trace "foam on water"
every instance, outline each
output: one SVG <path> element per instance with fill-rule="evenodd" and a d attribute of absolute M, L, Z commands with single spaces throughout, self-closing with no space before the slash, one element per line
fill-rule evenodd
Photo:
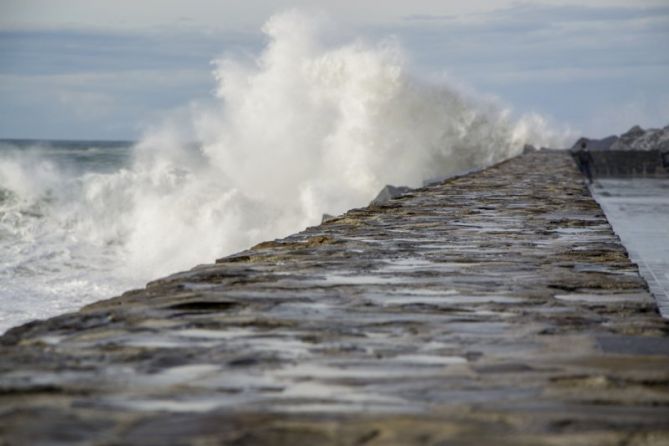
<path fill-rule="evenodd" d="M 115 169 L 72 169 L 31 151 L 0 150 L 0 330 L 29 319 L 49 316 L 122 291 L 152 279 L 245 248 L 256 242 L 288 234 L 319 222 L 323 213 L 335 214 L 368 203 L 386 183 L 419 186 L 423 180 L 490 164 L 519 153 L 525 142 L 559 147 L 564 141 L 536 114 L 516 119 L 496 102 L 474 98 L 452 86 L 422 81 L 411 74 L 400 47 L 391 41 L 367 43 L 361 40 L 342 45 L 327 45 L 318 33 L 319 23 L 294 11 L 272 17 L 263 28 L 268 38 L 267 47 L 253 60 L 225 57 L 215 61 L 217 107 L 193 110 L 188 122 L 167 123 L 148 132 L 125 163 L 118 163 Z"/>

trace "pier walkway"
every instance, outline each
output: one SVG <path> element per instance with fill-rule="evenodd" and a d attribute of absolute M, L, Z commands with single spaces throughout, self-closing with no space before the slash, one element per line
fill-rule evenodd
<path fill-rule="evenodd" d="M 669 445 L 669 321 L 662 319 L 646 286 L 567 153 L 543 151 L 512 159 L 497 166 L 409 193 L 382 206 L 358 209 L 284 239 L 262 243 L 247 251 L 150 283 L 146 288 L 88 306 L 81 311 L 12 329 L 0 339 L 0 444 L 199 445 L 437 445 Z"/>

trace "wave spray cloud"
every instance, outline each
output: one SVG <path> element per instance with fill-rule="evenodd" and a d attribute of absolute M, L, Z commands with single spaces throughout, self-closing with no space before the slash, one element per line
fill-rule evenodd
<path fill-rule="evenodd" d="M 113 171 L 90 171 L 52 163 L 38 151 L 0 150 L 0 246 L 10 257 L 0 267 L 0 281 L 13 284 L 0 290 L 0 300 L 21 302 L 15 315 L 3 316 L 4 327 L 24 320 L 51 315 L 119 292 L 165 274 L 192 267 L 268 239 L 283 236 L 319 222 L 323 213 L 337 214 L 367 204 L 385 184 L 416 186 L 426 179 L 488 165 L 518 154 L 525 143 L 554 146 L 564 142 L 537 114 L 514 119 L 510 111 L 496 102 L 473 97 L 450 85 L 424 81 L 413 76 L 401 48 L 392 39 L 370 44 L 360 40 L 342 45 L 328 45 L 320 32 L 321 23 L 295 11 L 273 16 L 262 28 L 269 42 L 256 58 L 225 57 L 215 61 L 216 106 L 193 110 L 187 122 L 173 120 L 150 131 Z M 29 172 L 37 166 L 44 174 L 37 177 Z"/>

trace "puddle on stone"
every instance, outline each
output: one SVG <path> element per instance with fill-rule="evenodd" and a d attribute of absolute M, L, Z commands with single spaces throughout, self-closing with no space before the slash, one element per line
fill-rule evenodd
<path fill-rule="evenodd" d="M 371 403 L 367 402 L 361 403 L 339 403 L 305 404 L 297 401 L 295 404 L 285 404 L 273 405 L 271 409 L 274 411 L 288 413 L 338 413 L 345 414 L 355 412 L 359 412 L 381 414 L 387 414 L 417 412 L 425 411 L 425 405 L 405 403 L 394 405 L 387 402 L 379 403 Z"/>
<path fill-rule="evenodd" d="M 1 375 L 2 380 L 4 385 L 16 389 L 28 389 L 55 386 L 53 387 L 68 386 L 77 387 L 77 385 L 83 385 L 90 384 L 92 378 L 97 378 L 86 372 L 48 372 L 36 370 L 32 371 L 24 370 L 20 372 L 10 371 Z"/>
<path fill-rule="evenodd" d="M 360 364 L 341 364 L 337 365 L 319 364 L 301 364 L 290 367 L 284 368 L 275 372 L 276 376 L 281 378 L 304 379 L 322 379 L 326 380 L 351 379 L 369 380 L 394 379 L 409 377 L 414 378 L 418 376 L 426 377 L 440 374 L 434 369 L 422 369 L 414 367 L 401 367 L 397 366 L 389 367 L 389 363 L 379 360 L 376 365 Z"/>
<path fill-rule="evenodd" d="M 409 257 L 407 258 L 402 258 L 394 259 L 390 261 L 384 262 L 383 269 L 392 270 L 396 269 L 402 271 L 408 268 L 416 267 L 421 266 L 429 266 L 435 263 L 422 258 L 416 257 Z"/>
<path fill-rule="evenodd" d="M 48 335 L 46 336 L 42 336 L 36 339 L 38 340 L 38 341 L 48 345 L 56 345 L 60 343 L 65 339 L 68 337 L 64 336 L 52 335 Z"/>
<path fill-rule="evenodd" d="M 429 261 L 417 259 L 417 261 L 410 260 L 408 261 L 398 261 L 385 264 L 382 268 L 382 272 L 395 273 L 407 273 L 409 274 L 413 272 L 417 273 L 426 272 L 440 272 L 444 273 L 449 272 L 456 272 L 468 269 L 477 268 L 481 267 L 484 264 L 476 262 L 446 262 L 437 260 L 433 261 Z"/>
<path fill-rule="evenodd" d="M 636 271 L 632 269 L 625 269 L 618 267 L 614 268 L 610 266 L 606 265 L 601 265 L 589 263 L 575 263 L 574 266 L 574 270 L 578 272 L 593 272 L 609 274 L 621 275 L 625 275 L 636 276 Z"/>
<path fill-rule="evenodd" d="M 434 289 L 424 288 L 400 288 L 402 289 L 391 290 L 382 294 L 390 296 L 396 295 L 409 296 L 413 295 L 420 296 L 434 296 L 455 295 L 459 295 L 459 291 L 455 289 L 445 288 Z"/>
<path fill-rule="evenodd" d="M 182 285 L 185 290 L 192 291 L 197 291 L 208 290 L 220 287 L 220 284 L 216 283 L 200 282 L 182 282 Z"/>
<path fill-rule="evenodd" d="M 380 364 L 376 366 L 363 365 L 331 366 L 323 364 L 301 364 L 291 367 L 282 369 L 276 372 L 276 376 L 281 378 L 302 379 L 312 379 L 317 376 L 320 379 L 331 380 L 346 379 L 361 380 L 395 379 L 402 378 L 415 378 L 418 376 L 429 376 L 434 374 L 434 371 L 417 370 L 415 367 L 397 367 L 389 368 L 385 365 Z"/>
<path fill-rule="evenodd" d="M 331 285 L 378 285 L 399 284 L 407 283 L 407 278 L 403 278 L 391 276 L 353 274 L 351 275 L 327 275 L 322 282 Z M 322 281 L 314 280 L 309 282 L 317 284 Z"/>
<path fill-rule="evenodd" d="M 393 358 L 393 361 L 405 364 L 411 364 L 423 366 L 445 366 L 459 364 L 465 364 L 468 362 L 466 358 L 458 356 L 445 356 L 422 354 L 410 354 L 408 355 L 401 355 Z"/>
<path fill-rule="evenodd" d="M 256 333 L 254 330 L 242 328 L 227 328 L 223 330 L 191 329 L 178 330 L 173 332 L 174 335 L 182 337 L 200 339 L 238 339 L 242 337 L 250 336 Z"/>
<path fill-rule="evenodd" d="M 441 294 L 433 293 L 420 294 L 420 289 L 410 294 L 370 293 L 365 293 L 364 297 L 382 306 L 393 305 L 427 304 L 438 305 L 462 305 L 492 303 L 507 303 L 512 304 L 524 302 L 524 299 L 516 297 L 497 295 L 488 296 L 459 294 L 451 290 Z"/>
<path fill-rule="evenodd" d="M 249 329 L 229 329 L 220 331 L 196 329 L 182 330 L 178 333 L 185 338 L 190 340 L 205 339 L 210 341 L 223 340 L 229 341 L 225 344 L 241 348 L 249 353 L 268 352 L 272 352 L 283 357 L 287 357 L 296 358 L 300 356 L 308 354 L 312 345 L 297 339 L 300 333 L 284 330 L 279 334 L 274 334 L 271 332 L 260 332 Z"/>
<path fill-rule="evenodd" d="M 283 390 L 284 385 L 269 374 L 261 372 L 244 370 L 243 372 L 228 368 L 220 374 L 210 375 L 198 380 L 194 383 L 198 387 L 217 389 L 233 390 L 241 392 L 256 391 L 264 391 L 271 388 L 275 391 L 279 391 Z"/>
<path fill-rule="evenodd" d="M 188 400 L 164 399 L 143 399 L 139 400 L 119 399 L 113 399 L 108 402 L 113 406 L 120 407 L 132 410 L 147 412 L 161 411 L 183 413 L 200 413 L 210 411 L 231 403 L 219 398 L 211 398 L 209 399 L 192 399 Z"/>
<path fill-rule="evenodd" d="M 141 335 L 137 334 L 126 339 L 122 339 L 118 342 L 126 346 L 144 348 L 179 348 L 201 346 L 214 345 L 215 341 L 210 340 L 196 339 L 176 338 L 170 337 L 164 334 L 160 335 Z"/>
<path fill-rule="evenodd" d="M 239 343 L 251 352 L 267 352 L 274 353 L 282 357 L 289 357 L 294 359 L 308 354 L 312 345 L 291 337 L 271 337 L 258 337 L 245 339 Z"/>
<path fill-rule="evenodd" d="M 176 348 L 199 347 L 211 347 L 217 345 L 222 341 L 232 341 L 236 343 L 244 343 L 250 346 L 258 346 L 267 345 L 267 348 L 273 348 L 269 345 L 278 342 L 283 342 L 285 347 L 289 342 L 295 342 L 292 338 L 288 337 L 289 340 L 277 341 L 278 338 L 271 337 L 264 333 L 244 328 L 228 328 L 220 330 L 194 329 L 184 329 L 167 332 L 160 335 L 154 334 L 141 335 L 137 334 L 126 339 L 121 338 L 114 341 L 127 346 L 145 348 Z M 288 335 L 284 331 L 282 335 Z M 269 342 L 268 339 L 274 339 Z"/>
<path fill-rule="evenodd" d="M 563 227 L 557 228 L 551 231 L 560 234 L 570 234 L 577 235 L 591 232 L 595 232 L 603 228 L 600 226 L 586 226 L 584 227 Z"/>
<path fill-rule="evenodd" d="M 292 398 L 323 400 L 329 400 L 335 402 L 361 403 L 370 404 L 405 404 L 405 400 L 397 397 L 371 393 L 360 389 L 348 386 L 328 384 L 315 381 L 304 381 L 288 385 L 280 397 Z"/>
<path fill-rule="evenodd" d="M 179 384 L 185 384 L 200 379 L 209 375 L 220 373 L 222 369 L 220 366 L 212 364 L 190 364 L 186 365 L 173 367 L 164 370 L 158 373 L 146 375 L 138 375 L 133 380 L 143 386 L 154 387 L 158 387 L 171 386 Z"/>
<path fill-rule="evenodd" d="M 455 335 L 468 335 L 491 336 L 496 336 L 501 335 L 508 331 L 512 326 L 511 324 L 502 322 L 471 321 L 473 322 L 464 322 L 448 323 L 447 328 Z"/>
<path fill-rule="evenodd" d="M 420 258 L 410 258 L 406 259 L 397 259 L 390 262 L 386 262 L 381 268 L 383 272 L 414 272 L 429 271 L 452 272 L 470 268 L 477 268 L 484 265 L 480 263 L 466 262 L 448 262 L 437 260 L 431 260 Z"/>
<path fill-rule="evenodd" d="M 650 300 L 647 295 L 638 293 L 632 294 L 590 294 L 572 293 L 570 294 L 555 294 L 555 298 L 563 301 L 574 302 L 599 303 L 638 302 L 646 302 Z"/>

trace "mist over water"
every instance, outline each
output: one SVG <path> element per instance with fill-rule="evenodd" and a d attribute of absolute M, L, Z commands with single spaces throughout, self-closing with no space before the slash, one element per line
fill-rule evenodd
<path fill-rule="evenodd" d="M 356 41 L 342 45 L 326 44 L 319 33 L 320 23 L 294 11 L 272 17 L 263 28 L 269 41 L 263 52 L 253 59 L 223 58 L 215 61 L 216 106 L 193 110 L 187 121 L 173 119 L 151 130 L 132 149 L 106 148 L 83 155 L 81 148 L 54 161 L 54 149 L 28 150 L 5 146 L 0 152 L 0 331 L 25 320 L 75 309 L 85 303 L 113 295 L 157 277 L 208 262 L 261 241 L 286 235 L 319 222 L 323 213 L 337 214 L 367 204 L 385 184 L 419 186 L 423 180 L 490 164 L 520 153 L 524 143 L 560 147 L 565 141 L 536 114 L 514 119 L 510 111 L 493 101 L 472 97 L 447 84 L 422 81 L 413 76 L 400 47 L 391 40 L 375 43 Z"/>

